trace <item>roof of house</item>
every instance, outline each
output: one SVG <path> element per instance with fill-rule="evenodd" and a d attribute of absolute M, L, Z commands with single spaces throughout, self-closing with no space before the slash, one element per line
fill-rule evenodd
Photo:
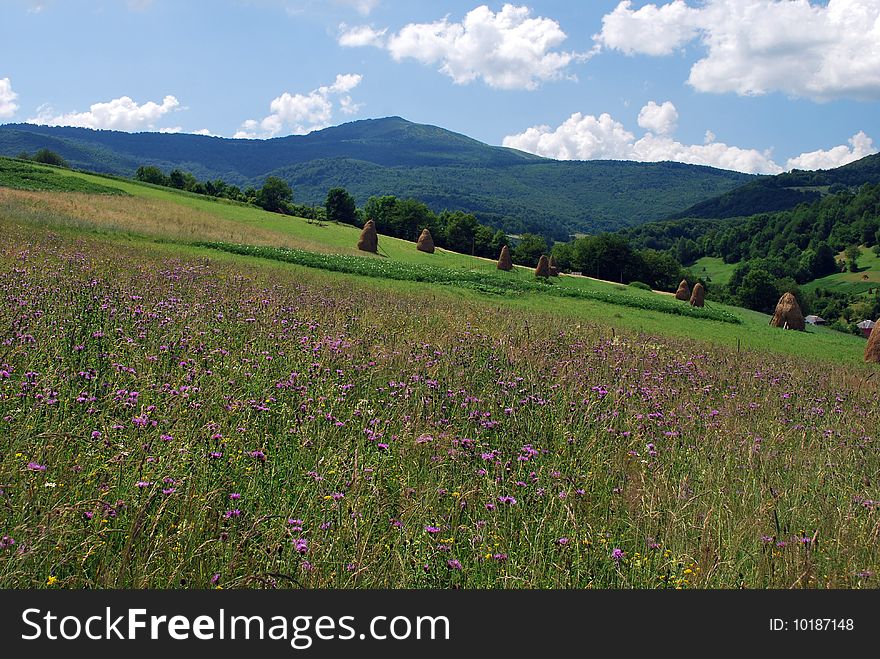
<path fill-rule="evenodd" d="M 824 319 L 819 316 L 815 315 L 809 315 L 805 317 L 805 322 L 813 324 L 822 323 L 826 323 L 825 319 Z"/>
<path fill-rule="evenodd" d="M 874 327 L 876 323 L 873 321 L 869 320 L 865 320 L 861 322 L 856 325 L 861 329 L 869 329 Z"/>

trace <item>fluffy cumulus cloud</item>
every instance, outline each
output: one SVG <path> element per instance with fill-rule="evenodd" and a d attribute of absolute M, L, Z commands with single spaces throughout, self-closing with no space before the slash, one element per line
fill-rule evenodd
<path fill-rule="evenodd" d="M 283 132 L 290 134 L 304 134 L 328 126 L 332 118 L 336 101 L 340 110 L 345 114 L 355 114 L 361 105 L 354 103 L 349 93 L 361 83 L 362 76 L 358 74 L 338 74 L 333 84 L 320 87 L 306 94 L 293 94 L 286 92 L 272 100 L 270 104 L 270 114 L 259 121 L 252 119 L 245 121 L 233 137 L 250 139 L 275 137 Z"/>
<path fill-rule="evenodd" d="M 11 81 L 8 77 L 0 79 L 0 118 L 4 119 L 12 117 L 18 109 L 16 102 L 18 95 L 13 91 Z"/>
<path fill-rule="evenodd" d="M 571 62 L 585 59 L 586 55 L 557 49 L 567 38 L 557 21 L 543 17 L 532 17 L 529 7 L 506 4 L 497 13 L 484 6 L 477 7 L 466 14 L 461 22 L 450 21 L 448 16 L 432 23 L 413 23 L 386 37 L 384 32 L 365 26 L 342 29 L 338 42 L 345 46 L 370 45 L 386 49 L 395 60 L 413 59 L 425 65 L 437 66 L 457 84 L 467 84 L 480 79 L 490 87 L 502 89 L 536 89 L 541 82 L 564 77 Z"/>
<path fill-rule="evenodd" d="M 41 106 L 36 117 L 28 119 L 29 123 L 54 126 L 71 126 L 124 131 L 134 131 L 155 129 L 157 122 L 169 113 L 179 109 L 180 104 L 174 96 L 166 95 L 161 104 L 151 101 L 139 104 L 127 96 L 91 105 L 89 111 L 64 114 L 56 114 L 49 106 Z"/>
<path fill-rule="evenodd" d="M 343 22 L 339 27 L 338 43 L 342 46 L 347 47 L 357 47 L 370 46 L 383 47 L 385 42 L 386 29 L 376 30 L 372 26 L 366 25 L 350 27 Z"/>
<path fill-rule="evenodd" d="M 793 168 L 807 169 L 828 168 L 842 165 L 875 152 L 871 138 L 860 132 L 850 140 L 849 146 L 839 146 L 830 150 L 806 153 L 789 160 L 785 169 L 773 161 L 770 152 L 732 146 L 719 141 L 711 131 L 707 131 L 704 144 L 684 144 L 671 137 L 679 115 L 675 106 L 669 101 L 659 105 L 652 101 L 643 107 L 639 115 L 638 124 L 647 131 L 639 139 L 621 123 L 606 113 L 596 116 L 575 113 L 556 128 L 545 125 L 531 127 L 519 134 L 504 137 L 503 145 L 547 157 L 563 160 L 615 159 L 648 162 L 671 161 L 710 166 L 749 173 L 774 174 Z"/>
<path fill-rule="evenodd" d="M 638 118 L 638 125 L 643 128 L 653 133 L 661 135 L 665 135 L 673 133 L 677 125 L 678 117 L 678 113 L 675 107 L 671 102 L 667 101 L 660 105 L 651 101 L 641 109 Z"/>
<path fill-rule="evenodd" d="M 697 19 L 700 11 L 691 8 L 682 0 L 674 0 L 673 2 L 660 6 L 649 4 L 637 10 L 632 10 L 632 2 L 628 1 L 621 2 L 612 12 L 603 17 L 601 33 L 594 37 L 601 45 L 608 48 L 620 50 L 627 54 L 669 55 L 697 36 Z"/>
<path fill-rule="evenodd" d="M 840 145 L 828 150 L 819 150 L 802 154 L 795 158 L 789 159 L 787 163 L 787 169 L 801 169 L 805 170 L 830 169 L 844 165 L 872 154 L 877 153 L 877 149 L 873 146 L 873 140 L 860 130 L 856 135 L 849 139 L 848 145 Z"/>
<path fill-rule="evenodd" d="M 674 0 L 661 5 L 649 4 L 634 10 L 632 1 L 624 1 L 603 18 L 602 29 L 594 38 L 598 46 L 630 54 L 667 55 L 697 42 L 705 49 L 705 55 L 692 66 L 688 81 L 697 91 L 757 95 L 778 91 L 794 96 L 822 100 L 844 97 L 880 99 L 880 0 L 829 0 L 825 3 L 808 0 L 710 0 L 692 5 L 682 0 Z"/>

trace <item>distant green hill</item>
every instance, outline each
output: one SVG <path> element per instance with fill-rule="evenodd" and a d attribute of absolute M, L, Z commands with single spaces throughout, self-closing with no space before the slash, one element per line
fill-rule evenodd
<path fill-rule="evenodd" d="M 721 219 L 735 217 L 746 217 L 760 213 L 790 210 L 802 203 L 812 203 L 840 187 L 857 187 L 865 183 L 880 184 L 880 154 L 875 154 L 836 169 L 812 171 L 795 170 L 774 176 L 762 177 L 715 197 L 698 203 L 672 215 L 668 219 L 698 218 L 705 219 Z"/>
<path fill-rule="evenodd" d="M 176 167 L 188 171 L 201 180 L 220 178 L 239 187 L 260 186 L 268 175 L 281 176 L 293 186 L 297 203 L 322 204 L 328 189 L 339 184 L 349 189 L 361 205 L 372 195 L 388 194 L 422 199 L 437 211 L 447 208 L 473 212 L 481 220 L 512 232 L 533 231 L 565 240 L 569 233 L 611 230 L 664 218 L 680 209 L 731 190 L 754 178 L 749 175 L 706 167 L 674 163 L 641 163 L 621 161 L 554 161 L 504 147 L 494 147 L 438 127 L 416 124 L 397 117 L 353 122 L 303 135 L 263 140 L 238 140 L 182 134 L 136 133 L 18 124 L 0 125 L 0 156 L 47 148 L 62 155 L 73 167 L 130 177 L 140 165 L 155 165 L 167 172 Z"/>

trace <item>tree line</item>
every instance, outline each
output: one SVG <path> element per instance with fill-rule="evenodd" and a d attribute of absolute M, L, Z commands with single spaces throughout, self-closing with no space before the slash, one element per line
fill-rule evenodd
<path fill-rule="evenodd" d="M 736 265 L 727 287 L 714 287 L 710 298 L 764 312 L 772 311 L 778 298 L 785 292 L 795 293 L 806 312 L 822 316 L 839 329 L 858 332 L 853 323 L 868 318 L 875 319 L 880 313 L 880 293 L 874 296 L 854 295 L 820 289 L 807 293 L 800 291 L 800 285 L 842 271 L 859 272 L 860 245 L 872 249 L 880 256 L 880 184 L 865 184 L 857 188 L 847 188 L 838 184 L 828 188 L 825 196 L 812 203 L 804 203 L 791 210 L 723 220 L 679 220 L 648 224 L 623 232 L 636 245 L 664 250 L 686 266 L 705 256 L 722 258 L 723 262 Z"/>

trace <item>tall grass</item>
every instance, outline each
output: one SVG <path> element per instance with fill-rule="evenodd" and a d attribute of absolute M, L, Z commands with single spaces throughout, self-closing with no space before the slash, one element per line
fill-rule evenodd
<path fill-rule="evenodd" d="M 878 380 L 832 370 L 820 379 L 803 377 L 811 361 L 684 345 L 659 337 L 623 331 L 612 337 L 599 325 L 566 326 L 547 314 L 522 314 L 474 303 L 434 300 L 342 282 L 334 284 L 304 270 L 271 272 L 226 260 L 163 257 L 152 250 L 8 226 L 0 257 L 0 587 L 639 587 L 872 587 L 878 567 Z"/>
<path fill-rule="evenodd" d="M 165 240 L 190 242 L 203 240 L 244 241 L 258 245 L 270 245 L 305 249 L 316 252 L 328 250 L 338 252 L 342 250 L 290 234 L 255 226 L 251 226 L 162 198 L 140 198 L 134 201 L 130 198 L 95 194 L 55 194 L 47 192 L 27 191 L 0 187 L 0 207 L 5 218 L 50 227 L 68 227 L 101 231 L 124 232 Z M 287 218 L 289 222 L 304 221 Z"/>

